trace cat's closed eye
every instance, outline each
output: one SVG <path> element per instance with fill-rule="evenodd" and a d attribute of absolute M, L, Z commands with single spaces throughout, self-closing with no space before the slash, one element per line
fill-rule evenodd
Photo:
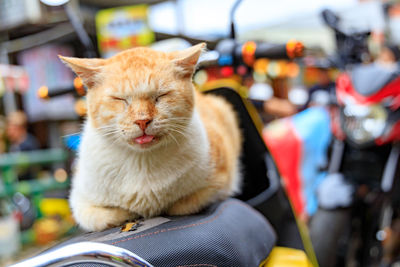
<path fill-rule="evenodd" d="M 166 96 L 170 94 L 170 92 L 165 92 L 167 93 L 163 93 L 159 95 L 155 98 L 155 101 L 158 102 L 161 98 Z"/>
<path fill-rule="evenodd" d="M 113 100 L 120 101 L 124 102 L 125 104 L 129 104 L 128 103 L 127 99 L 121 97 L 111 96 L 110 98 Z"/>

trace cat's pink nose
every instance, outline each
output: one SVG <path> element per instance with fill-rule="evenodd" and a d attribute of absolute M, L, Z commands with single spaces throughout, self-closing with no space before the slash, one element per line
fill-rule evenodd
<path fill-rule="evenodd" d="M 136 124 L 144 131 L 151 122 L 153 120 L 147 119 L 143 120 L 136 120 L 135 123 Z"/>

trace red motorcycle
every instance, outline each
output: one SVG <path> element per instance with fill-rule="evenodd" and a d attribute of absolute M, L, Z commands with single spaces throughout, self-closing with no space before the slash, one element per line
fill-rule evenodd
<path fill-rule="evenodd" d="M 391 67 L 385 67 L 378 64 L 370 64 L 364 66 L 362 65 L 355 68 L 350 72 L 344 73 L 339 76 L 337 80 L 336 90 L 337 98 L 340 109 L 340 120 L 336 120 L 336 123 L 341 123 L 333 129 L 343 129 L 344 133 L 336 132 L 336 136 L 340 139 L 347 139 L 355 145 L 360 146 L 380 146 L 400 140 L 400 69 L 397 65 Z"/>
<path fill-rule="evenodd" d="M 400 160 L 400 67 L 398 63 L 386 64 L 379 63 L 361 64 L 366 45 L 362 46 L 368 34 L 344 34 L 338 27 L 338 19 L 332 12 L 324 11 L 324 18 L 328 25 L 335 30 L 338 43 L 338 54 L 336 58 L 343 69 L 336 82 L 336 103 L 332 118 L 332 131 L 335 137 L 331 147 L 331 156 L 328 171 L 328 175 L 318 189 L 319 209 L 311 220 L 310 231 L 320 266 L 393 266 L 400 262 L 400 178 Z"/>

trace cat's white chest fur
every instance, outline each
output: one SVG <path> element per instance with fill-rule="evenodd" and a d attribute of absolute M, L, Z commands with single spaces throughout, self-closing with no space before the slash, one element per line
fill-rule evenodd
<path fill-rule="evenodd" d="M 187 136 L 179 145 L 161 147 L 148 152 L 138 152 L 124 146 L 112 144 L 109 139 L 103 137 L 87 122 L 84 129 L 79 155 L 77 172 L 73 180 L 70 202 L 73 212 L 77 212 L 83 203 L 89 203 L 94 206 L 123 208 L 141 216 L 148 217 L 160 213 L 167 208 L 174 202 L 183 196 L 205 186 L 205 180 L 211 172 L 209 154 L 209 146 L 206 133 L 197 112 L 194 113 Z"/>

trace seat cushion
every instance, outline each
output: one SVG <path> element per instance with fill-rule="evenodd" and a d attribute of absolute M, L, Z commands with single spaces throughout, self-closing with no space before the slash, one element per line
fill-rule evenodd
<path fill-rule="evenodd" d="M 111 229 L 101 232 L 88 233 L 72 239 L 56 247 L 76 242 L 87 241 L 101 242 L 121 247 L 129 250 L 156 266 L 258 266 L 269 254 L 273 247 L 276 240 L 276 235 L 268 222 L 260 213 L 238 199 L 229 199 L 219 203 L 215 204 L 198 214 L 189 216 L 159 217 L 142 221 L 135 231 L 122 232 L 120 227 Z"/>

